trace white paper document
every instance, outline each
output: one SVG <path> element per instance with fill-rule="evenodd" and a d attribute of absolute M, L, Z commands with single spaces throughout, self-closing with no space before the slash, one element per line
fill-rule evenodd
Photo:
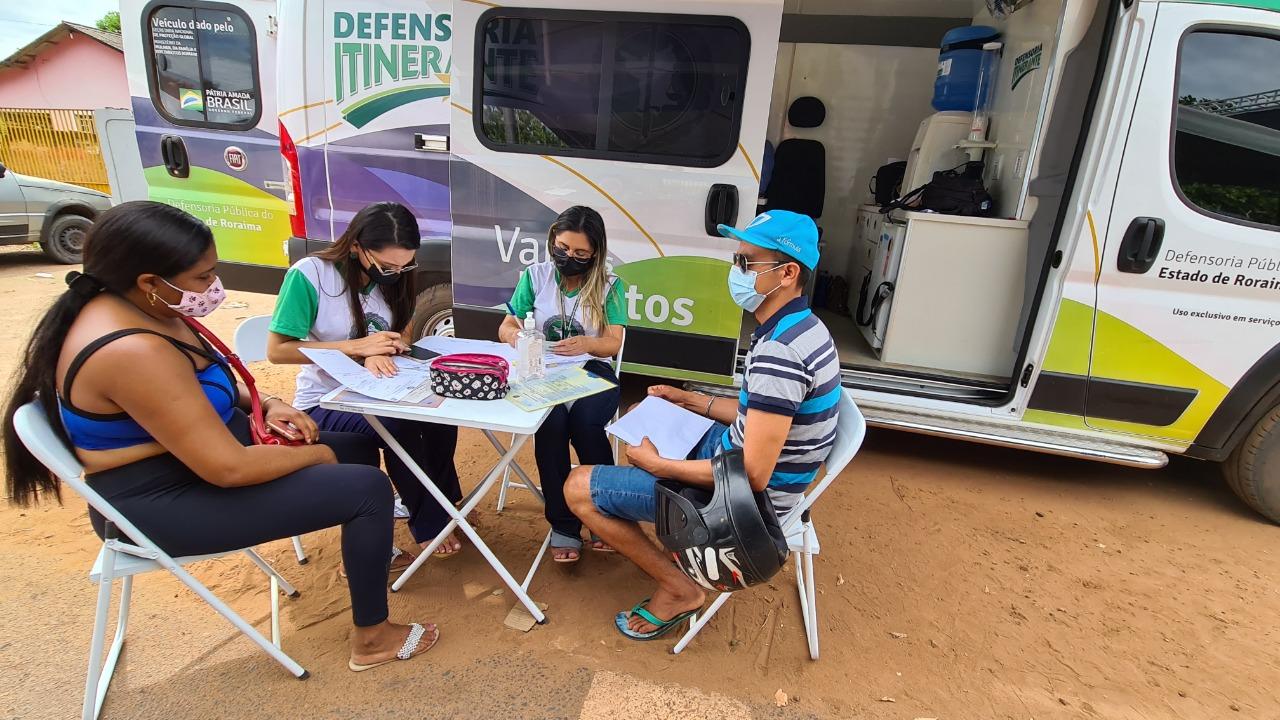
<path fill-rule="evenodd" d="M 379 378 L 340 351 L 336 350 L 302 348 L 301 352 L 324 371 L 345 387 L 367 397 L 394 402 L 419 403 L 431 395 L 428 365 L 401 358 L 396 359 L 398 374 L 392 377 Z"/>
<path fill-rule="evenodd" d="M 508 344 L 497 342 L 440 336 L 428 336 L 419 340 L 415 345 L 424 349 L 443 355 L 472 353 L 473 354 L 487 354 L 499 356 L 512 363 L 516 360 L 516 350 Z"/>
<path fill-rule="evenodd" d="M 660 456 L 669 459 L 685 459 L 705 434 L 713 425 L 715 421 L 684 409 L 661 398 L 650 396 L 616 422 L 606 427 L 606 431 L 632 446 L 640 445 L 644 437 L 648 437 L 654 444 Z"/>
<path fill-rule="evenodd" d="M 462 353 L 476 353 L 496 355 L 505 359 L 514 366 L 517 356 L 515 348 L 505 343 L 449 337 L 427 336 L 414 344 L 424 349 L 444 355 Z M 549 351 L 552 342 L 545 345 L 548 349 L 544 356 L 544 365 L 548 369 L 582 365 L 595 358 L 588 354 L 572 356 L 561 356 Z"/>

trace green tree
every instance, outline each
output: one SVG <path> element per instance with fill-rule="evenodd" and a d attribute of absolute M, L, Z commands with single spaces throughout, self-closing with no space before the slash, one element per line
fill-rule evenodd
<path fill-rule="evenodd" d="M 100 30 L 107 32 L 121 33 L 121 28 L 120 13 L 117 11 L 112 11 L 107 13 L 100 19 L 96 23 L 96 27 Z"/>

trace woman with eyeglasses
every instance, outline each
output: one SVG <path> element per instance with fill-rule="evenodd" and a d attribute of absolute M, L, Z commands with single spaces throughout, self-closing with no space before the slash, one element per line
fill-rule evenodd
<path fill-rule="evenodd" d="M 322 430 L 362 433 L 380 444 L 388 473 L 409 513 L 409 528 L 416 542 L 425 547 L 450 520 L 410 470 L 384 443 L 360 414 L 319 408 L 321 398 L 341 385 L 301 353 L 302 349 L 339 349 L 378 376 L 396 374 L 394 356 L 407 351 L 410 338 L 403 337 L 410 323 L 416 298 L 415 256 L 421 240 L 416 218 L 406 207 L 392 201 L 368 205 L 355 215 L 345 232 L 332 246 L 293 265 L 287 273 L 279 293 L 270 328 L 267 357 L 275 364 L 301 364 L 293 406 L 306 412 Z M 381 422 L 452 502 L 462 497 L 453 458 L 457 437 L 457 427 L 383 418 Z M 461 542 L 454 532 L 435 551 L 435 557 L 449 557 L 461 550 Z M 396 552 L 391 572 L 406 570 L 416 557 L 411 552 Z"/>
<path fill-rule="evenodd" d="M 510 312 L 499 329 L 500 340 L 514 345 L 528 313 L 532 312 L 553 353 L 564 356 L 591 355 L 594 359 L 586 363 L 586 370 L 617 382 L 609 360 L 621 350 L 627 315 L 622 282 L 607 269 L 607 241 L 603 218 L 592 208 L 576 206 L 562 212 L 548 231 L 548 260 L 528 267 L 522 274 L 509 305 Z M 555 407 L 535 436 L 535 455 L 545 501 L 545 515 L 553 531 L 551 545 L 555 563 L 575 563 L 581 558 L 581 522 L 569 509 L 564 496 L 564 484 L 570 470 L 569 446 L 571 442 L 581 465 L 613 465 L 612 448 L 604 430 L 618 409 L 620 391 L 616 389 Z M 612 553 L 611 548 L 593 536 L 592 549 Z"/>

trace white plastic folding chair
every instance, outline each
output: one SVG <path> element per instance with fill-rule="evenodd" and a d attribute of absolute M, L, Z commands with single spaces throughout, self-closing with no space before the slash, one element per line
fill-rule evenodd
<path fill-rule="evenodd" d="M 527 591 L 550 546 L 553 535 L 553 530 L 549 529 L 539 550 L 529 569 L 525 578 L 522 583 L 522 587 Z M 622 360 L 626 339 L 626 331 L 624 327 L 623 332 L 623 340 L 618 352 L 613 359 L 613 368 L 616 378 L 620 383 L 622 372 Z M 616 437 L 612 440 L 613 454 L 616 462 L 619 456 L 619 442 Z M 621 412 L 621 406 L 615 412 L 613 420 L 617 421 Z M 498 511 L 501 512 L 503 499 L 500 493 Z M 503 490 L 505 491 L 509 478 L 505 478 Z M 545 502 L 540 493 L 538 493 L 539 499 Z"/>
<path fill-rule="evenodd" d="M 83 480 L 83 468 L 52 429 L 40 405 L 33 401 L 17 410 L 13 420 L 15 429 L 24 444 L 50 471 L 82 497 L 108 521 L 108 533 L 91 571 L 90 580 L 99 586 L 81 720 L 96 720 L 101 710 L 123 646 L 127 629 L 133 576 L 166 569 L 298 679 L 306 679 L 310 674 L 280 648 L 279 593 L 282 589 L 292 599 L 300 594 L 252 548 L 204 555 L 173 558 L 162 550 Z M 190 563 L 226 556 L 241 551 L 270 578 L 272 640 L 268 640 L 183 568 Z M 116 631 L 104 662 L 103 657 L 109 610 L 116 579 L 122 580 Z"/>
<path fill-rule="evenodd" d="M 267 359 L 267 345 L 271 316 L 267 315 L 249 317 L 237 327 L 234 337 L 233 347 L 237 356 L 245 363 L 262 361 Z M 298 564 L 307 564 L 308 560 L 299 536 L 293 536 L 292 541 Z"/>
<path fill-rule="evenodd" d="M 821 551 L 816 528 L 808 513 L 810 508 L 855 456 L 865 437 L 866 422 L 846 388 L 839 401 L 839 417 L 833 446 L 825 464 L 826 474 L 806 495 L 803 501 L 789 512 L 783 520 L 782 527 L 796 565 L 795 569 L 801 608 L 811 659 L 818 660 L 819 646 L 816 602 L 817 596 L 813 572 L 813 557 Z M 705 612 L 693 618 L 691 626 L 673 649 L 673 653 L 680 653 L 705 626 L 734 593 L 723 593 L 716 598 Z"/>

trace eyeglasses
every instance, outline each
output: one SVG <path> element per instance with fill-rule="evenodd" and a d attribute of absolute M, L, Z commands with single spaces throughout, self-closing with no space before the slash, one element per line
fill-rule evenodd
<path fill-rule="evenodd" d="M 575 259 L 584 261 L 592 259 L 595 252 L 583 250 L 572 250 L 566 246 L 557 242 L 553 244 L 554 248 L 564 254 Z"/>
<path fill-rule="evenodd" d="M 411 263 L 407 265 L 398 267 L 386 267 L 381 263 L 379 263 L 377 259 L 370 251 L 365 248 L 361 247 L 361 249 L 372 266 L 384 275 L 396 275 L 405 273 L 414 270 L 418 267 L 416 263 Z"/>
<path fill-rule="evenodd" d="M 732 263 L 736 266 L 743 272 L 748 272 L 751 265 L 775 265 L 774 270 L 787 264 L 787 262 L 767 261 L 752 261 L 745 255 L 738 253 L 734 253 L 732 257 Z"/>

